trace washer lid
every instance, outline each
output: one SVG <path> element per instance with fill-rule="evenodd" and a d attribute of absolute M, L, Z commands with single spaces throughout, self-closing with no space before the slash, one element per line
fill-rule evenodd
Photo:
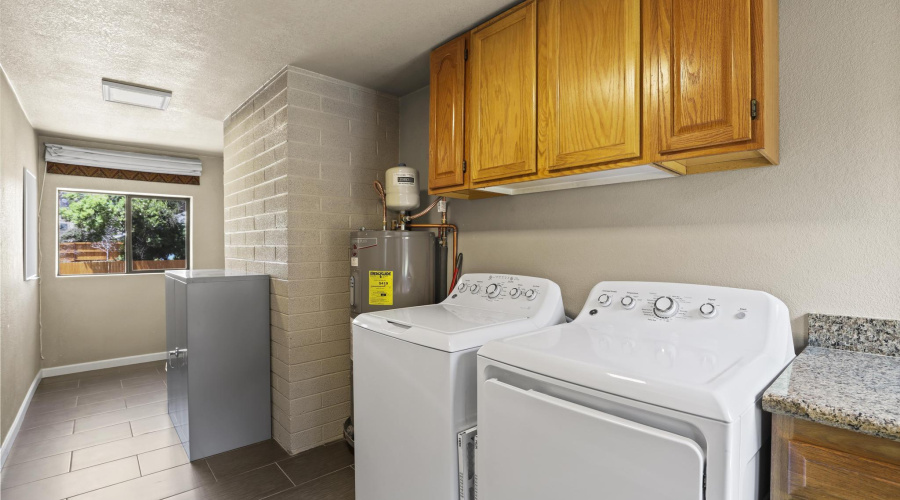
<path fill-rule="evenodd" d="M 455 352 L 479 347 L 489 341 L 538 328 L 539 324 L 534 326 L 527 316 L 503 311 L 483 309 L 443 303 L 438 304 L 374 312 L 360 315 L 354 320 L 354 325 L 379 333 L 424 346 L 449 352 Z"/>

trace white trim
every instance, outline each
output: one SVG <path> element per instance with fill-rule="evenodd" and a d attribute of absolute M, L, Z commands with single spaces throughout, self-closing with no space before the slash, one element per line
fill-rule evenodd
<path fill-rule="evenodd" d="M 154 353 L 125 357 L 82 363 L 47 368 L 43 368 L 42 373 L 43 378 L 101 369 L 162 360 L 166 360 L 166 352 Z"/>
<path fill-rule="evenodd" d="M 57 187 L 54 205 L 56 225 L 54 230 L 55 240 L 55 247 L 58 251 L 60 243 L 59 238 L 60 232 L 58 224 L 59 218 L 59 202 L 60 192 L 87 193 L 114 195 L 176 199 L 188 199 L 188 212 L 189 216 L 188 253 L 187 257 L 189 269 L 194 267 L 193 251 L 194 243 L 194 195 L 182 196 L 171 194 L 162 194 L 88 189 Z M 122 276 L 149 275 L 147 276 L 164 275 L 164 273 L 147 272 L 131 273 L 110 273 L 59 275 L 59 255 L 56 253 L 54 278 L 76 278 Z M 39 215 L 43 208 L 39 206 Z"/>
<path fill-rule="evenodd" d="M 23 422 L 25 414 L 30 404 L 36 390 L 43 376 L 43 369 L 38 371 L 8 432 L 4 440 L 0 449 L 0 468 L 4 465 Z"/>

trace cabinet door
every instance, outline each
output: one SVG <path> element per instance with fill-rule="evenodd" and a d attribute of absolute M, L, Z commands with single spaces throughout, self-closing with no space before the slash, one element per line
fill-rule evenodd
<path fill-rule="evenodd" d="M 471 73 L 469 139 L 471 150 L 469 157 L 472 182 L 488 181 L 536 173 L 536 24 L 535 5 L 533 0 L 511 10 L 498 19 L 476 29 L 471 34 L 469 69 Z"/>
<path fill-rule="evenodd" d="M 468 34 L 464 34 L 431 52 L 430 65 L 430 119 L 429 142 L 429 189 L 440 189 L 464 185 L 465 180 L 463 167 L 464 153 L 465 65 L 465 53 L 468 41 Z"/>
<path fill-rule="evenodd" d="M 657 93 L 661 152 L 669 152 L 722 145 L 751 139 L 751 79 L 750 0 L 651 0 L 650 21 L 654 30 L 652 37 L 655 63 L 653 84 Z"/>
<path fill-rule="evenodd" d="M 900 467 L 891 464 L 868 459 L 859 456 L 809 444 L 801 441 L 790 440 L 788 444 L 789 477 L 787 498 L 822 498 L 848 500 L 864 498 L 868 500 L 895 500 L 900 498 Z"/>
<path fill-rule="evenodd" d="M 550 171 L 638 157 L 641 151 L 641 13 L 640 0 L 539 0 L 538 17 L 538 160 L 540 169 Z"/>

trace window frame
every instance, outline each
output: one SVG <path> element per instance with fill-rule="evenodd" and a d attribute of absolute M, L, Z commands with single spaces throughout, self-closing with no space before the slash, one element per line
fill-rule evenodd
<path fill-rule="evenodd" d="M 158 199 L 181 201 L 185 201 L 185 268 L 176 270 L 190 270 L 193 266 L 192 242 L 193 216 L 192 205 L 194 196 L 185 196 L 162 194 L 74 188 L 57 187 L 56 192 L 55 202 L 56 207 L 55 230 L 56 237 L 55 254 L 56 278 L 141 275 L 154 274 L 164 274 L 167 269 L 151 270 L 133 270 L 132 241 L 132 207 L 131 202 L 133 198 Z M 125 197 L 125 273 L 60 274 L 60 259 L 59 255 L 60 235 L 60 209 L 59 198 L 61 192 L 99 194 Z"/>

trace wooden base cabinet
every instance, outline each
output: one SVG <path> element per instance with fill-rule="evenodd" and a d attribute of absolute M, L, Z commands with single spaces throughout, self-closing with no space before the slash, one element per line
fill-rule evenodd
<path fill-rule="evenodd" d="M 778 0 L 528 0 L 432 52 L 429 193 L 468 198 L 494 195 L 482 190 L 536 182 L 550 187 L 549 179 L 580 186 L 585 174 L 636 167 L 680 175 L 778 164 Z"/>
<path fill-rule="evenodd" d="M 885 439 L 780 415 L 773 415 L 772 472 L 771 499 L 776 500 L 800 499 L 807 500 L 895 500 L 900 498 L 900 442 Z"/>

